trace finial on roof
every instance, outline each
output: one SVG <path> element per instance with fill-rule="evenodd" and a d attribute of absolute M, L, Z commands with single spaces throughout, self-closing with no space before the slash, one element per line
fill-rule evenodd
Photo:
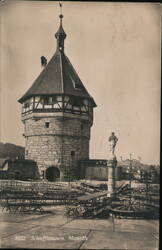
<path fill-rule="evenodd" d="M 61 13 L 59 16 L 60 20 L 60 24 L 62 24 L 63 15 Z"/>
<path fill-rule="evenodd" d="M 62 21 L 63 17 L 62 12 L 62 5 L 59 0 L 60 12 L 60 16 L 59 14 L 60 21 L 60 25 L 58 30 L 55 35 L 55 36 L 57 40 L 57 50 L 62 51 L 64 50 L 64 41 L 66 37 L 66 34 L 62 26 Z"/>

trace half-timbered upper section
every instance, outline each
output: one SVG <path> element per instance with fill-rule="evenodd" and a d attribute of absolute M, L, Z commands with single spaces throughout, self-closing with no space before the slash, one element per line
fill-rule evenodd
<path fill-rule="evenodd" d="M 44 68 L 38 77 L 33 84 L 25 94 L 18 100 L 22 105 L 22 116 L 26 115 L 32 112 L 36 113 L 49 112 L 61 112 L 86 115 L 93 116 L 93 109 L 96 105 L 93 99 L 89 94 L 72 65 L 67 57 L 64 52 L 64 42 L 66 35 L 62 26 L 62 20 L 63 16 L 60 14 L 60 26 L 55 36 L 57 40 L 57 47 L 56 51 L 54 55 L 49 62 Z"/>

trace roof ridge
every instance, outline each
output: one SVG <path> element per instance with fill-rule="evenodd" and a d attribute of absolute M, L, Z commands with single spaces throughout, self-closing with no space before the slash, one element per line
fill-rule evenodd
<path fill-rule="evenodd" d="M 62 58 L 62 54 L 63 53 L 59 52 L 60 56 L 60 61 L 61 75 L 61 79 L 62 89 L 62 93 L 64 93 L 64 84 L 63 73 L 63 69 Z"/>

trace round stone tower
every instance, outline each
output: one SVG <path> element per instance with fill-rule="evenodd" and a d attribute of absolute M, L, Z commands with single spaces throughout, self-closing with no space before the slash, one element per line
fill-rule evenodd
<path fill-rule="evenodd" d="M 93 109 L 96 105 L 93 99 L 89 94 L 80 79 L 64 52 L 64 41 L 66 37 L 62 24 L 63 15 L 60 15 L 60 26 L 55 36 L 57 40 L 57 48 L 55 54 L 46 66 L 46 60 L 43 70 L 30 88 L 19 100 L 22 105 L 22 118 L 25 128 L 24 134 L 25 140 L 25 158 L 36 161 L 38 165 L 40 173 L 43 177 L 51 181 L 67 181 L 77 179 L 79 175 L 79 160 L 89 159 L 89 150 L 90 130 L 93 123 Z"/>

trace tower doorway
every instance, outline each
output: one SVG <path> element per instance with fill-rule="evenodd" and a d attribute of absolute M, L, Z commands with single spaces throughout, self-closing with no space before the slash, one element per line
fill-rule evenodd
<path fill-rule="evenodd" d="M 49 181 L 54 181 L 52 182 L 56 181 L 60 181 L 60 170 L 56 167 L 50 166 L 52 167 L 48 167 L 46 171 L 46 179 Z"/>

